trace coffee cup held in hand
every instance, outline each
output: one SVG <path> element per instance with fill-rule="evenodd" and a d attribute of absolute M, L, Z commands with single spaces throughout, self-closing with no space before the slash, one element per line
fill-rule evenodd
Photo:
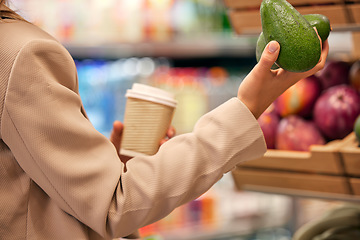
<path fill-rule="evenodd" d="M 124 129 L 123 133 L 120 154 L 130 156 L 135 156 L 140 154 L 151 155 L 155 154 L 159 148 L 161 139 L 165 137 L 172 120 L 177 103 L 173 94 L 158 88 L 142 84 L 135 83 L 127 92 L 125 96 L 127 97 L 124 120 Z"/>

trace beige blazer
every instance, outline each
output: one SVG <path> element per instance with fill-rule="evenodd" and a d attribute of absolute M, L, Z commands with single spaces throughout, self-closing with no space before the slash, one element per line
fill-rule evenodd
<path fill-rule="evenodd" d="M 52 37 L 35 26 L 24 22 L 7 20 L 0 23 L 0 201 L 0 239 L 55 240 L 86 240 L 109 239 L 127 236 L 141 227 L 163 218 L 175 208 L 196 198 L 206 191 L 226 173 L 235 167 L 238 163 L 262 156 L 266 150 L 265 142 L 260 127 L 251 113 L 237 98 L 233 98 L 201 118 L 191 133 L 180 135 L 172 139 L 162 146 L 156 156 L 136 157 L 128 162 L 126 172 L 112 143 L 95 129 L 87 118 L 78 91 L 77 73 L 73 59 L 64 47 Z"/>

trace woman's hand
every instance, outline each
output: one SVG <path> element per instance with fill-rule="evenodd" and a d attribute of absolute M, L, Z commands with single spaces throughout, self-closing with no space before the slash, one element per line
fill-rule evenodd
<path fill-rule="evenodd" d="M 176 131 L 174 127 L 172 126 L 170 126 L 166 134 L 165 138 L 164 138 L 160 141 L 160 145 L 164 144 L 167 141 L 176 135 Z"/>
<path fill-rule="evenodd" d="M 127 162 L 125 161 L 129 160 L 125 157 L 121 155 L 121 158 L 120 155 L 121 141 L 124 127 L 123 123 L 119 121 L 115 121 L 113 124 L 113 128 L 111 133 L 110 136 L 110 140 L 113 144 L 114 145 L 119 156 L 123 162 Z M 170 139 L 175 136 L 176 132 L 175 128 L 172 126 L 170 126 L 165 137 L 160 141 L 159 145 L 161 145 Z"/>
<path fill-rule="evenodd" d="M 111 132 L 110 136 L 110 140 L 113 144 L 114 145 L 119 156 L 120 156 L 121 141 L 122 137 L 123 129 L 124 127 L 122 122 L 118 121 L 114 121 L 113 126 L 112 132 Z"/>
<path fill-rule="evenodd" d="M 328 41 L 325 41 L 322 45 L 322 53 L 319 62 L 315 67 L 308 71 L 299 73 L 289 72 L 283 69 L 271 70 L 271 67 L 274 63 L 279 55 L 280 47 L 279 43 L 275 41 L 271 41 L 266 47 L 259 62 L 245 78 L 238 89 L 238 98 L 246 105 L 257 119 L 267 108 L 271 103 L 287 89 L 301 79 L 305 78 L 314 74 L 323 68 L 325 64 L 329 49 Z"/>

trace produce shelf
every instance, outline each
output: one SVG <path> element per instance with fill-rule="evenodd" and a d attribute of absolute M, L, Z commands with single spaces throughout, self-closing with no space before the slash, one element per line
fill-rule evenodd
<path fill-rule="evenodd" d="M 344 139 L 344 145 L 341 147 L 340 151 L 343 161 L 344 161 L 345 173 L 350 176 L 359 177 L 360 179 L 360 149 L 359 144 L 356 139 L 355 133 L 353 131 L 353 133 L 348 136 L 348 137 Z"/>
<path fill-rule="evenodd" d="M 326 15 L 329 19 L 333 32 L 351 32 L 353 36 L 351 54 L 351 58 L 360 58 L 360 44 L 359 40 L 360 28 L 360 1 L 358 0 L 353 1 L 335 0 L 287 0 L 302 14 L 312 14 L 316 13 Z M 244 0 L 224 0 L 224 4 L 228 9 L 229 18 L 233 29 L 236 34 L 241 35 L 258 34 L 262 31 L 260 11 L 261 0 L 248 1 Z"/>
<path fill-rule="evenodd" d="M 345 172 L 339 151 L 342 146 L 342 141 L 335 140 L 325 145 L 314 145 L 311 147 L 309 152 L 297 151 L 288 151 L 269 149 L 262 158 L 246 162 L 238 165 L 242 167 L 266 169 L 295 172 L 312 173 L 316 173 L 334 175 L 344 175 Z"/>
<path fill-rule="evenodd" d="M 332 201 L 337 201 L 350 202 L 359 203 L 360 201 L 360 196 L 354 195 L 335 193 L 330 193 L 314 191 L 307 190 L 291 189 L 287 189 L 276 187 L 261 186 L 249 184 L 244 184 L 242 187 L 242 191 L 257 192 L 265 193 L 270 194 L 282 195 L 294 197 L 317 199 L 321 200 Z M 358 181 L 358 187 L 360 187 L 360 181 Z"/>
<path fill-rule="evenodd" d="M 254 8 L 258 8 L 263 0 L 254 0 L 250 1 L 242 0 L 224 0 L 225 5 L 230 8 L 245 9 Z M 289 0 L 287 1 L 293 5 L 314 5 L 319 4 L 317 5 L 324 4 L 337 4 L 344 3 L 344 0 Z"/>
<path fill-rule="evenodd" d="M 287 189 L 305 190 L 310 191 L 331 193 L 344 194 L 350 194 L 351 191 L 349 186 L 345 177 L 340 176 L 336 176 L 315 174 L 301 173 L 280 171 L 272 171 L 260 169 L 254 169 L 244 168 L 238 167 L 233 173 L 232 171 L 236 186 L 241 189 L 243 185 L 253 185 L 271 187 L 275 187 Z"/>
<path fill-rule="evenodd" d="M 233 34 L 229 34 L 221 35 L 213 34 L 208 36 L 194 37 L 189 38 L 185 37 L 175 37 L 172 41 L 156 42 L 119 43 L 117 42 L 111 43 L 87 42 L 85 45 L 82 41 L 81 43 L 71 42 L 63 43 L 64 45 L 70 53 L 78 58 L 104 58 L 102 57 L 111 58 L 142 57 L 159 57 L 182 58 L 197 58 L 206 57 L 227 56 L 232 57 L 243 56 L 248 57 L 253 56 L 255 51 L 256 37 L 254 36 L 242 36 L 240 37 Z"/>
<path fill-rule="evenodd" d="M 240 190 L 253 190 L 268 191 L 270 189 L 278 193 L 282 193 L 292 195 L 320 197 L 326 196 L 326 198 L 345 199 L 352 201 L 360 201 L 360 149 L 357 144 L 354 132 L 341 140 L 336 140 L 324 145 L 313 145 L 308 152 L 273 150 L 268 150 L 263 157 L 255 160 L 239 164 L 236 169 L 231 172 L 236 186 Z"/>
<path fill-rule="evenodd" d="M 315 13 L 322 14 L 328 17 L 330 21 L 332 27 L 334 31 L 342 31 L 350 29 L 353 31 L 360 31 L 360 2 L 359 4 L 349 5 L 342 4 L 336 5 L 330 4 L 332 5 L 310 6 L 293 6 L 302 14 L 311 14 Z M 253 9 L 229 9 L 229 15 L 234 31 L 238 34 L 261 33 L 261 20 L 259 8 Z"/>

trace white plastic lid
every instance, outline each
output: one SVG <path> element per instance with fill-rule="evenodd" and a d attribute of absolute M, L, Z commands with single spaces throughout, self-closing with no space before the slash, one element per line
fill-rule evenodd
<path fill-rule="evenodd" d="M 137 83 L 133 83 L 132 89 L 128 89 L 127 92 L 125 96 L 127 97 L 136 98 L 161 104 L 168 105 L 166 106 L 176 107 L 177 103 L 173 94 L 164 90 L 154 87 L 142 84 Z"/>

